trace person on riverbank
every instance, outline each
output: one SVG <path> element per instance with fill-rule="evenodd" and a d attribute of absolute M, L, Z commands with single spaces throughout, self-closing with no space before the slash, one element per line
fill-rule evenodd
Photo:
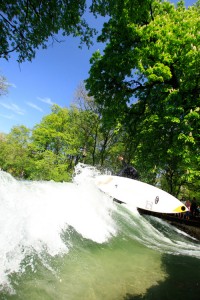
<path fill-rule="evenodd" d="M 190 210 L 191 216 L 195 217 L 196 216 L 198 215 L 197 202 L 195 197 L 194 196 L 191 202 Z"/>
<path fill-rule="evenodd" d="M 135 179 L 135 180 L 139 179 L 139 175 L 137 170 L 132 166 L 126 163 L 123 156 L 119 156 L 118 158 L 120 162 L 121 161 L 123 169 L 122 167 L 122 170 L 116 175 L 119 176 L 126 177 L 131 179 Z"/>
<path fill-rule="evenodd" d="M 186 199 L 185 205 L 188 209 L 188 210 L 185 214 L 185 218 L 188 219 L 190 218 L 190 211 L 191 203 L 189 199 L 187 201 Z"/>

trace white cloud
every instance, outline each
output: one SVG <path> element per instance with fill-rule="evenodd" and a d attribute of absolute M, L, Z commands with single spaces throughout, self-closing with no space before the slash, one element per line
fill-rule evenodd
<path fill-rule="evenodd" d="M 41 108 L 33 103 L 31 102 L 26 102 L 27 105 L 41 112 L 43 112 L 42 108 Z"/>
<path fill-rule="evenodd" d="M 25 113 L 25 110 L 22 109 L 17 105 L 13 103 L 9 104 L 8 103 L 0 102 L 0 105 L 5 108 L 12 111 L 17 114 L 22 115 L 26 114 Z"/>
<path fill-rule="evenodd" d="M 8 115 L 0 114 L 1 117 L 12 120 L 16 120 L 15 119 L 14 115 Z"/>
<path fill-rule="evenodd" d="M 8 83 L 9 86 L 14 88 L 18 88 L 17 87 L 14 83 Z"/>
<path fill-rule="evenodd" d="M 55 104 L 50 98 L 44 97 L 46 98 L 37 97 L 38 100 L 42 101 L 42 102 L 50 105 L 54 105 Z"/>

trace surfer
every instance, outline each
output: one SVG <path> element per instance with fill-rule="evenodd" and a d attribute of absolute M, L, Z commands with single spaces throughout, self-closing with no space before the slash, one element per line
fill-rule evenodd
<path fill-rule="evenodd" d="M 131 179 L 135 179 L 135 180 L 139 179 L 139 175 L 137 170 L 132 166 L 127 164 L 124 159 L 123 156 L 119 156 L 118 158 L 122 163 L 123 168 L 117 175 L 117 176 L 126 177 Z"/>

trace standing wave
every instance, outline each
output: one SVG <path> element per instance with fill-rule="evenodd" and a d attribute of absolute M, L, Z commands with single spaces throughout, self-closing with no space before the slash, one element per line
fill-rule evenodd
<path fill-rule="evenodd" d="M 82 164 L 78 164 L 75 171 L 73 182 L 69 183 L 56 183 L 52 181 L 20 181 L 15 179 L 6 172 L 0 171 L 0 289 L 7 289 L 12 293 L 14 292 L 11 281 L 13 274 L 23 274 L 30 268 L 32 273 L 37 271 L 35 262 L 39 260 L 42 265 L 56 275 L 57 273 L 56 269 L 52 266 L 51 257 L 63 256 L 67 255 L 80 244 L 82 248 L 92 245 L 100 245 L 109 244 L 116 239 L 128 239 L 136 243 L 160 252 L 174 254 L 191 256 L 200 258 L 200 248 L 198 243 L 190 237 L 161 220 L 149 217 L 145 218 L 138 214 L 136 207 L 117 204 L 109 197 L 100 191 L 94 184 L 94 178 L 101 173 L 93 167 Z"/>

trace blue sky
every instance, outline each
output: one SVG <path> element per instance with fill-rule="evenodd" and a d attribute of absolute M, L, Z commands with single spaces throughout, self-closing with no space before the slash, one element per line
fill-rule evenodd
<path fill-rule="evenodd" d="M 42 117 L 50 113 L 52 104 L 55 103 L 62 107 L 69 107 L 74 98 L 75 92 L 79 84 L 88 77 L 89 68 L 90 68 L 89 60 L 93 52 L 100 48 L 102 52 L 103 46 L 96 43 L 89 50 L 85 45 L 81 50 L 79 47 L 79 38 L 67 37 L 65 42 L 61 43 L 54 43 L 52 46 L 50 41 L 48 49 L 42 50 L 37 50 L 36 57 L 32 62 L 25 62 L 19 65 L 16 61 L 15 53 L 8 62 L 4 59 L 0 59 L 0 74 L 5 76 L 10 84 L 9 93 L 5 96 L 0 96 L 0 132 L 9 133 L 12 127 L 18 125 L 24 125 L 31 129 L 41 121 Z M 192 0 L 185 0 L 186 6 L 191 5 L 197 1 Z M 99 27 L 102 21 L 97 21 L 96 25 Z M 175 3 L 176 1 L 170 1 Z"/>

